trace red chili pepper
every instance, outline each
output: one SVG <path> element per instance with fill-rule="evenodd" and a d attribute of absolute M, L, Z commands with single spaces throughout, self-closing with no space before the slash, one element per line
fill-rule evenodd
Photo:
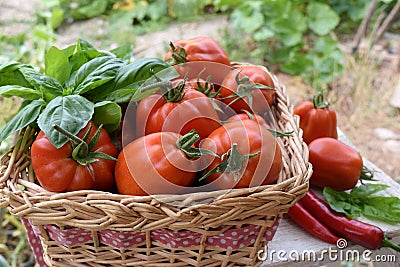
<path fill-rule="evenodd" d="M 325 242 L 332 244 L 336 244 L 340 238 L 333 233 L 324 225 L 316 219 L 305 209 L 302 206 L 299 202 L 298 202 L 289 209 L 288 214 L 290 218 L 307 232 L 317 238 Z"/>
<path fill-rule="evenodd" d="M 383 247 L 390 247 L 400 252 L 400 246 L 388 240 L 385 236 L 383 231 L 379 227 L 353 219 L 347 217 L 336 212 L 330 208 L 328 204 L 316 195 L 310 189 L 305 196 L 300 201 L 303 207 L 318 220 L 334 233 L 348 240 L 365 247 L 366 248 L 374 250 Z"/>

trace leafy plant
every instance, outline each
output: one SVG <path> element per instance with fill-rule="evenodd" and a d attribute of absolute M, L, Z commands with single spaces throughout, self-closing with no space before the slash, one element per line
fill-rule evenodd
<path fill-rule="evenodd" d="M 327 200 L 331 208 L 340 213 L 342 213 L 351 218 L 355 218 L 361 215 L 373 219 L 389 223 L 396 224 L 400 223 L 400 198 L 392 196 L 380 196 L 375 194 L 388 188 L 390 186 L 383 184 L 363 184 L 353 189 L 349 192 L 343 192 L 336 191 L 328 187 L 324 188 L 323 193 Z"/>
<path fill-rule="evenodd" d="M 142 61 L 129 63 L 125 58 L 132 54 L 132 49 L 120 48 L 110 51 L 97 50 L 90 43 L 79 39 L 77 43 L 62 50 L 52 46 L 45 55 L 45 72 L 41 73 L 29 65 L 11 62 L 0 65 L 0 94 L 4 97 L 18 96 L 26 100 L 18 112 L 5 126 L 0 132 L 0 143 L 12 133 L 30 125 L 38 126 L 44 132 L 55 147 L 62 147 L 69 139 L 53 129 L 53 125 L 58 125 L 75 135 L 93 118 L 113 131 L 119 124 L 122 116 L 121 109 L 117 103 L 124 101 L 129 101 L 131 97 L 137 94 L 137 89 L 151 76 L 150 69 L 155 73 L 170 66 L 160 59 L 143 59 Z M 108 93 L 113 93 L 114 101 L 110 101 Z M 123 97 L 117 93 L 123 91 Z"/>
<path fill-rule="evenodd" d="M 317 1 L 295 1 L 285 0 L 279 1 L 260 0 L 256 1 L 235 1 L 236 5 L 230 16 L 233 27 L 249 35 L 258 44 L 256 48 L 267 63 L 278 65 L 282 71 L 295 75 L 299 75 L 318 87 L 323 87 L 332 80 L 336 73 L 340 72 L 343 58 L 337 42 L 331 35 L 340 20 L 339 16 L 328 4 Z M 220 8 L 227 5 L 230 1 L 219 1 Z"/>

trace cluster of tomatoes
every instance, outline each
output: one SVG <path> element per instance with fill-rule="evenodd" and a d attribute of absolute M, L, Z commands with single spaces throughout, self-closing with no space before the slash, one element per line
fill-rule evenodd
<path fill-rule="evenodd" d="M 273 121 L 268 120 L 276 96 L 274 83 L 270 75 L 263 67 L 249 64 L 232 66 L 226 51 L 213 39 L 206 37 L 175 41 L 164 58 L 180 76 L 172 81 L 158 84 L 159 90 L 128 106 L 121 131 L 122 147 L 117 150 L 106 131 L 90 123 L 69 143 L 58 149 L 51 147 L 45 135 L 40 133 L 32 146 L 31 152 L 33 168 L 40 184 L 48 190 L 58 192 L 93 189 L 110 191 L 116 189 L 119 193 L 133 195 L 166 194 L 175 194 L 236 188 L 242 188 L 276 183 L 282 168 L 282 156 L 281 149 L 272 130 Z M 52 164 L 42 164 L 45 156 L 47 161 Z"/>

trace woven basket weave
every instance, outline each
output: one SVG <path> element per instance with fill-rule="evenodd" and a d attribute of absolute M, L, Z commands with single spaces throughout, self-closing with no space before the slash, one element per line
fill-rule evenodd
<path fill-rule="evenodd" d="M 287 132 L 293 131 L 293 135 L 277 138 L 283 154 L 283 169 L 277 184 L 251 188 L 183 195 L 148 196 L 140 197 L 121 195 L 91 190 L 62 193 L 51 193 L 35 183 L 35 178 L 30 162 L 30 146 L 34 139 L 35 130 L 26 127 L 19 135 L 19 139 L 11 151 L 1 158 L 0 175 L 0 207 L 7 207 L 11 214 L 23 219 L 26 226 L 31 227 L 39 238 L 44 260 L 49 266 L 241 266 L 257 266 L 261 264 L 256 253 L 266 246 L 272 231 L 276 229 L 280 216 L 306 193 L 312 168 L 308 161 L 308 149 L 302 140 L 298 117 L 293 115 L 293 110 L 284 86 L 280 85 L 276 77 L 272 76 L 276 86 L 276 104 L 272 111 L 275 117 L 278 131 Z M 173 205 L 173 203 L 182 203 L 185 205 Z M 67 239 L 72 236 L 74 242 Z M 200 201 L 211 198 L 211 201 Z M 213 240 L 219 241 L 217 246 Z"/>

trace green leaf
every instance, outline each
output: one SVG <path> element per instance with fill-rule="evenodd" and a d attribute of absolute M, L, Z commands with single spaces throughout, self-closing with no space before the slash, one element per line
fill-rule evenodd
<path fill-rule="evenodd" d="M 122 112 L 121 108 L 117 103 L 109 101 L 101 101 L 103 102 L 96 103 L 94 107 L 94 114 L 92 119 L 95 124 L 98 125 L 103 124 L 105 129 L 109 132 L 111 132 L 117 129 L 121 121 L 122 117 Z"/>
<path fill-rule="evenodd" d="M 163 60 L 156 58 L 143 58 L 135 61 L 129 64 L 124 66 L 119 72 L 115 79 L 116 84 L 115 87 L 116 89 L 125 88 L 132 85 L 132 84 L 136 84 L 140 82 L 144 82 L 155 74 L 163 70 L 169 68 L 173 68 Z"/>
<path fill-rule="evenodd" d="M 55 97 L 56 96 L 62 95 L 63 91 L 63 87 L 58 81 L 53 78 L 46 75 L 42 74 L 31 68 L 21 68 L 20 70 L 23 75 L 28 82 L 36 89 L 44 93 L 45 94 L 49 94 Z"/>
<path fill-rule="evenodd" d="M 20 71 L 20 68 L 30 68 L 30 66 L 23 64 L 15 62 L 5 62 L 7 63 L 2 63 L 0 66 L 0 86 L 5 85 L 17 85 L 27 87 L 32 87 L 24 77 Z"/>
<path fill-rule="evenodd" d="M 30 88 L 24 87 L 17 85 L 9 85 L 5 86 L 1 86 L 0 89 L 0 95 L 4 96 L 5 97 L 10 97 L 15 96 L 23 98 L 29 100 L 34 100 L 39 99 L 42 97 L 42 93 L 40 91 Z"/>
<path fill-rule="evenodd" d="M 99 102 L 105 100 L 115 101 L 116 102 L 121 103 L 129 101 L 138 88 L 145 82 L 149 80 L 155 74 L 162 80 L 169 80 L 178 76 L 176 70 L 164 61 L 157 58 L 142 58 L 123 66 L 119 71 L 112 84 L 106 84 L 97 90 L 95 94 L 90 93 L 88 98 L 95 102 Z M 126 90 L 120 90 L 122 89 L 128 89 Z"/>
<path fill-rule="evenodd" d="M 264 15 L 260 12 L 262 4 L 262 1 L 247 1 L 238 8 L 232 12 L 231 17 L 232 24 L 235 28 L 243 30 L 248 33 L 254 33 L 258 29 L 264 24 Z"/>
<path fill-rule="evenodd" d="M 121 89 L 118 89 L 107 94 L 103 97 L 104 101 L 110 101 L 118 103 L 125 103 L 131 101 L 132 98 L 136 91 L 138 91 L 138 89 L 136 87 L 135 89 L 129 88 L 125 88 Z"/>
<path fill-rule="evenodd" d="M 369 197 L 364 201 L 364 205 L 362 213 L 366 217 L 390 223 L 396 224 L 400 223 L 400 199 L 396 197 L 375 196 L 377 197 Z"/>
<path fill-rule="evenodd" d="M 266 40 L 275 36 L 275 33 L 271 30 L 266 27 L 263 27 L 258 31 L 253 34 L 254 40 L 259 42 L 266 41 Z"/>
<path fill-rule="evenodd" d="M 163 17 L 168 15 L 168 1 L 166 0 L 159 0 L 150 4 L 147 9 L 147 14 L 150 18 L 150 19 L 155 21 L 159 20 Z"/>
<path fill-rule="evenodd" d="M 375 196 L 374 194 L 388 188 L 388 186 L 383 184 L 377 184 L 369 183 L 367 184 L 363 184 L 352 189 L 349 193 L 336 191 L 327 187 L 324 188 L 323 193 L 329 205 L 332 209 L 349 217 L 354 218 L 362 215 L 369 218 L 389 223 L 400 223 L 400 198 L 389 196 Z"/>
<path fill-rule="evenodd" d="M 360 186 L 356 187 L 351 190 L 350 195 L 353 198 L 366 198 L 376 193 L 384 190 L 388 188 L 389 188 L 389 186 L 384 184 L 375 184 L 369 183 L 367 184 L 361 184 Z"/>
<path fill-rule="evenodd" d="M 333 52 L 339 50 L 339 43 L 331 37 L 329 36 L 321 36 L 323 37 L 319 37 L 315 40 L 314 47 L 315 51 L 324 54 L 328 55 Z"/>
<path fill-rule="evenodd" d="M 96 17 L 102 14 L 106 11 L 108 3 L 108 0 L 97 0 L 95 1 L 90 1 L 86 3 L 83 4 L 78 1 L 77 3 L 80 4 L 77 8 L 73 9 L 72 10 L 70 14 L 74 20 L 79 20 Z"/>
<path fill-rule="evenodd" d="M 64 20 L 64 11 L 61 7 L 57 6 L 55 7 L 54 7 L 51 13 L 50 24 L 52 29 L 56 29 L 61 25 Z"/>
<path fill-rule="evenodd" d="M 75 75 L 71 76 L 71 79 L 67 81 L 67 86 L 72 93 L 77 94 L 82 94 L 90 91 L 114 78 L 117 74 L 119 69 L 125 64 L 125 61 L 115 57 L 105 56 L 103 57 L 95 58 L 81 66 Z"/>
<path fill-rule="evenodd" d="M 128 45 L 120 46 L 110 51 L 112 53 L 117 57 L 128 61 L 129 60 L 130 60 L 133 55 L 134 49 L 132 44 Z"/>
<path fill-rule="evenodd" d="M 299 53 L 291 53 L 290 56 L 286 62 L 281 66 L 281 70 L 290 74 L 295 75 L 300 75 L 304 72 L 308 71 L 313 68 L 314 64 L 314 62 L 306 55 Z"/>
<path fill-rule="evenodd" d="M 311 2 L 307 7 L 306 11 L 308 20 L 308 24 L 310 28 L 314 32 L 319 35 L 325 35 L 335 28 L 339 23 L 340 19 L 336 12 L 328 5 L 323 3 L 315 2 Z"/>
<path fill-rule="evenodd" d="M 34 122 L 38 117 L 40 113 L 42 108 L 46 103 L 42 100 L 35 100 L 30 103 L 19 110 L 18 113 L 9 120 L 5 127 L 1 129 L 0 134 L 0 143 L 5 140 L 8 136 L 17 131 L 20 130 Z"/>
<path fill-rule="evenodd" d="M 339 192 L 332 189 L 326 186 L 323 190 L 323 194 L 325 197 L 331 208 L 337 212 L 342 213 L 349 217 L 355 217 L 361 214 L 361 209 L 357 206 L 352 205 L 350 202 L 349 194 L 345 192 Z"/>
<path fill-rule="evenodd" d="M 56 46 L 52 46 L 48 51 L 45 56 L 45 74 L 56 79 L 60 84 L 65 84 L 65 82 L 68 78 L 70 76 L 71 66 L 70 66 L 67 54 L 62 50 L 59 50 Z"/>
<path fill-rule="evenodd" d="M 59 148 L 68 142 L 68 138 L 57 131 L 53 129 L 53 125 L 57 125 L 75 135 L 83 128 L 84 128 L 90 119 L 91 119 L 94 112 L 94 104 L 82 96 L 76 95 L 69 95 L 67 96 L 61 96 L 57 97 L 50 102 L 40 115 L 38 121 L 39 128 L 43 131 L 55 147 Z"/>
<path fill-rule="evenodd" d="M 68 50 L 69 51 L 65 51 L 69 58 L 69 62 L 71 66 L 71 73 L 75 73 L 81 66 L 93 59 L 96 58 L 104 56 L 112 56 L 114 55 L 109 52 L 103 51 L 98 50 L 90 43 L 85 40 L 79 38 L 75 46 L 71 46 Z M 72 51 L 72 54 L 68 54 L 71 53 Z"/>

